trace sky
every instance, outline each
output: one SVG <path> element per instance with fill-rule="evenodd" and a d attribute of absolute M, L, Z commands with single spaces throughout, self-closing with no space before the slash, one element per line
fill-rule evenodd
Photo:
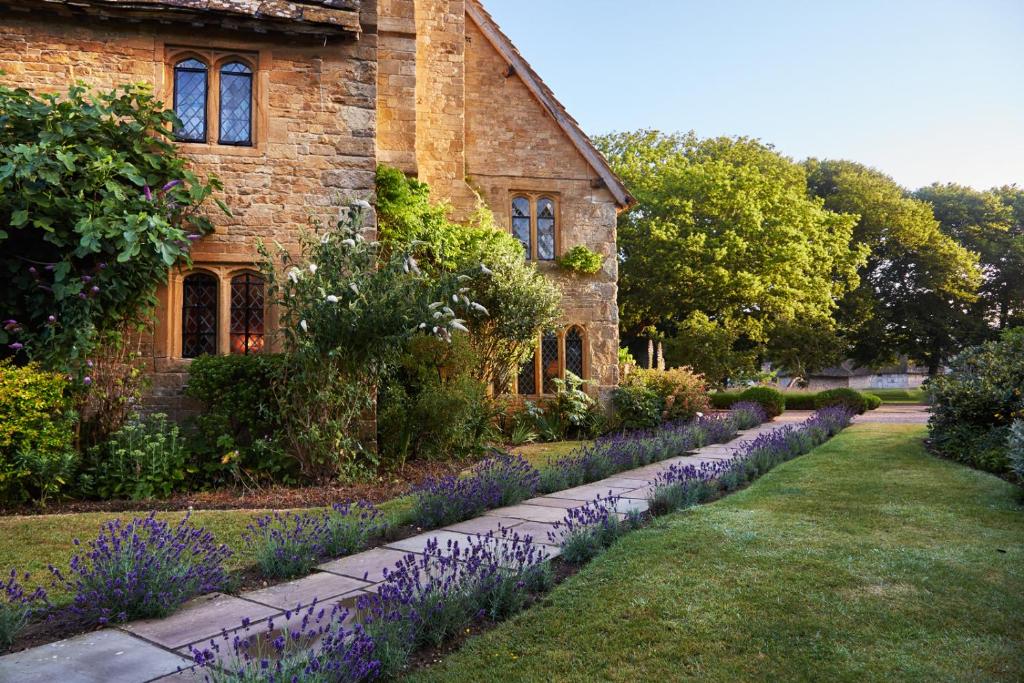
<path fill-rule="evenodd" d="M 586 0 L 482 0 L 490 12 L 589 135 L 643 128 L 696 132 L 699 136 L 740 135 L 758 138 L 797 160 L 809 157 L 851 159 L 878 168 L 911 190 L 935 182 L 954 182 L 982 189 L 1012 183 L 1024 186 L 1024 0 Z"/>

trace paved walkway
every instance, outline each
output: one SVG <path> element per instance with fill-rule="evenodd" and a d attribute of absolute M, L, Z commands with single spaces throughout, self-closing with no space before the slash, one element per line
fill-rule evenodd
<path fill-rule="evenodd" d="M 551 558 L 561 551 L 547 536 L 570 509 L 610 494 L 619 497 L 617 512 L 645 511 L 652 483 L 659 473 L 676 463 L 697 464 L 730 458 L 737 449 L 762 434 L 808 418 L 810 411 L 789 411 L 772 422 L 742 433 L 733 441 L 699 449 L 693 453 L 618 474 L 598 482 L 527 500 L 520 504 L 490 511 L 482 516 L 324 564 L 305 578 L 234 596 L 216 593 L 193 600 L 169 618 L 134 622 L 0 657 L 0 683 L 145 683 L 157 680 L 180 683 L 203 680 L 203 674 L 192 669 L 188 646 L 207 642 L 222 633 L 240 629 L 243 617 L 255 625 L 272 617 L 283 626 L 282 613 L 313 603 L 340 603 L 350 606 L 364 593 L 374 591 L 383 581 L 383 572 L 409 553 L 422 554 L 428 540 L 436 538 L 443 544 L 450 539 L 465 543 L 471 536 L 510 527 L 521 535 L 531 535 Z"/>
<path fill-rule="evenodd" d="M 881 423 L 926 424 L 929 417 L 928 406 L 905 404 L 888 404 L 857 418 L 857 422 Z"/>

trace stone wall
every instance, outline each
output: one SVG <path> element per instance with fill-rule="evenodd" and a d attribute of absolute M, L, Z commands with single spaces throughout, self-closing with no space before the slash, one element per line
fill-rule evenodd
<path fill-rule="evenodd" d="M 77 80 L 105 89 L 129 82 L 148 82 L 165 102 L 170 102 L 170 70 L 167 63 L 168 53 L 177 47 L 245 53 L 259 64 L 254 80 L 257 109 L 254 147 L 182 144 L 199 173 L 214 173 L 225 183 L 222 197 L 234 214 L 230 217 L 210 209 L 217 230 L 194 247 L 195 264 L 229 271 L 256 263 L 256 240 L 294 245 L 300 230 L 313 220 L 336 221 L 338 203 L 351 199 L 372 197 L 376 161 L 377 37 L 371 30 L 357 40 L 349 37 L 298 36 L 203 30 L 201 34 L 179 25 L 114 22 L 90 23 L 41 10 L 31 14 L 0 11 L 0 82 L 40 91 L 64 91 Z M 153 406 L 165 410 L 187 409 L 180 397 L 188 362 L 174 358 L 174 291 L 161 290 L 159 320 L 150 345 L 154 369 Z M 371 27 L 376 22 L 375 8 L 366 14 Z"/>

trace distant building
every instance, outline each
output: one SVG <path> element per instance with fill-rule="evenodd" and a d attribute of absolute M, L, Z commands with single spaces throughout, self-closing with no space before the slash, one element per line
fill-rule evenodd
<path fill-rule="evenodd" d="M 928 377 L 927 369 L 905 361 L 901 363 L 878 368 L 864 367 L 857 367 L 853 361 L 846 361 L 840 365 L 831 367 L 811 374 L 804 378 L 808 390 L 816 391 L 841 387 L 847 387 L 859 390 L 884 389 L 919 389 Z M 794 378 L 780 371 L 777 382 L 781 387 L 788 388 Z"/>

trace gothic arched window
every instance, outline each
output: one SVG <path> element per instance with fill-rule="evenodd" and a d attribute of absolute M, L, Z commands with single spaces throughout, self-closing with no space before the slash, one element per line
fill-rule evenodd
<path fill-rule="evenodd" d="M 520 196 L 514 198 L 512 202 L 512 228 L 513 234 L 522 244 L 524 248 L 527 260 L 532 259 L 532 216 L 531 203 L 529 199 L 525 197 Z"/>
<path fill-rule="evenodd" d="M 262 353 L 265 340 L 265 291 L 264 280 L 261 276 L 251 273 L 244 273 L 231 278 L 230 335 L 230 352 L 234 354 Z"/>
<path fill-rule="evenodd" d="M 582 331 L 579 327 L 571 327 L 565 336 L 565 372 L 572 373 L 581 378 L 584 378 L 585 367 L 584 362 L 584 337 Z"/>
<path fill-rule="evenodd" d="M 220 144 L 248 146 L 252 144 L 253 72 L 249 66 L 239 61 L 232 61 L 222 66 L 219 73 L 219 140 Z"/>
<path fill-rule="evenodd" d="M 537 260 L 553 260 L 555 256 L 555 233 L 556 229 L 555 208 L 554 202 L 548 198 L 540 198 L 537 203 L 537 227 L 536 231 L 537 237 Z"/>
<path fill-rule="evenodd" d="M 181 124 L 174 130 L 177 140 L 187 142 L 205 142 L 207 136 L 208 66 L 203 62 L 194 58 L 187 58 L 174 65 L 174 81 L 173 108 Z"/>
<path fill-rule="evenodd" d="M 217 337 L 218 281 L 214 276 L 204 273 L 196 273 L 186 277 L 183 283 L 182 316 L 182 358 L 194 358 L 207 354 L 217 354 Z"/>

